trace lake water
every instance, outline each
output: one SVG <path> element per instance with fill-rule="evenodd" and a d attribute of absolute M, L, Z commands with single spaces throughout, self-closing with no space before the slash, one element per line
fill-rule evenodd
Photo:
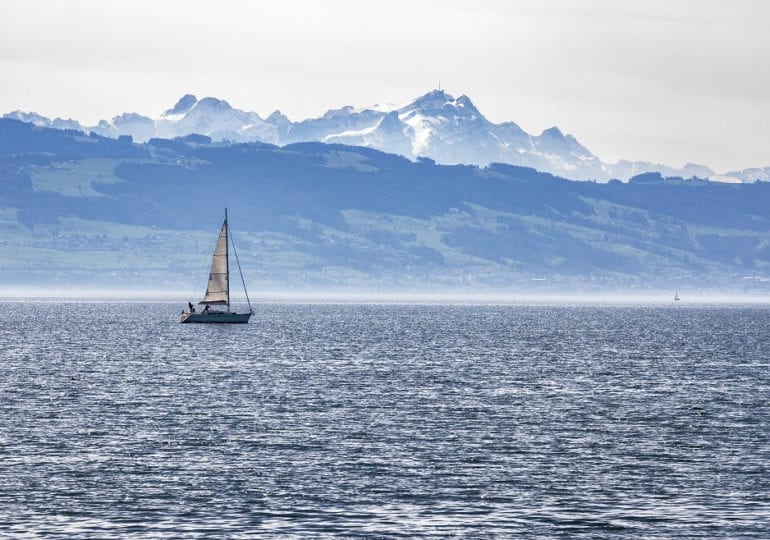
<path fill-rule="evenodd" d="M 123 303 L 0 302 L 0 536 L 138 537 L 347 536 L 512 536 L 589 538 L 690 537 L 768 537 L 770 532 L 770 306 L 534 305 L 258 304 L 250 325 L 218 326 L 177 324 L 181 304 Z"/>

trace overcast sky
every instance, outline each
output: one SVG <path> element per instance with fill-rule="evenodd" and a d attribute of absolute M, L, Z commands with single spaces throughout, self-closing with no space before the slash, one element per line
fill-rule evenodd
<path fill-rule="evenodd" d="M 604 161 L 647 160 L 679 167 L 688 161 L 709 165 L 718 172 L 770 164 L 770 0 L 528 1 L 306 0 L 255 1 L 129 0 L 58 1 L 0 0 L 0 114 L 18 109 L 55 117 L 71 117 L 90 125 L 125 111 L 157 116 L 185 93 L 222 98 L 238 108 L 257 112 L 264 117 L 277 108 L 294 120 L 317 116 L 331 108 L 409 101 L 439 85 L 454 96 L 467 94 L 492 122 L 514 121 L 531 134 L 555 125 L 573 135 Z"/>

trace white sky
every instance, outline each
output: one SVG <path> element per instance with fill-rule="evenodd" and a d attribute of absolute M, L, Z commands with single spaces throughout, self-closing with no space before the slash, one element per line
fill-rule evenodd
<path fill-rule="evenodd" d="M 466 93 L 493 122 L 514 121 L 532 134 L 554 125 L 573 135 L 603 160 L 638 159 L 680 166 L 689 161 L 708 165 L 720 172 L 770 164 L 770 1 L 760 0 L 499 0 L 278 0 L 271 2 L 221 0 L 203 3 L 190 0 L 0 0 L 0 114 L 20 109 L 54 117 L 72 117 L 88 125 L 123 112 L 155 115 L 172 106 L 183 93 L 222 98 L 237 108 L 256 111 L 264 117 L 277 108 L 294 120 L 321 115 L 328 108 L 408 101 L 440 85 L 455 97 Z"/>

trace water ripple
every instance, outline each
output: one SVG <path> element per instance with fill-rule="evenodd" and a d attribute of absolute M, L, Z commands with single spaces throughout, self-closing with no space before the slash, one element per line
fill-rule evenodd
<path fill-rule="evenodd" d="M 763 537 L 770 528 L 770 370 L 770 310 L 766 307 L 373 305 L 263 304 L 247 327 L 176 325 L 177 305 L 139 303 L 0 303 L 7 316 L 0 323 L 4 351 L 0 371 L 0 534 L 9 536 L 130 537 L 372 536 L 377 537 L 450 536 L 562 536 L 578 538 L 699 537 Z"/>

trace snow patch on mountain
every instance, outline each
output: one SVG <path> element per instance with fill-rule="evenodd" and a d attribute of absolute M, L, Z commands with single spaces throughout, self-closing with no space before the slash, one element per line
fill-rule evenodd
<path fill-rule="evenodd" d="M 430 151 L 431 138 L 433 134 L 436 124 L 440 124 L 442 117 L 430 118 L 421 114 L 412 112 L 404 115 L 401 120 L 412 129 L 413 136 L 411 139 L 411 156 L 416 156 L 427 155 Z"/>

